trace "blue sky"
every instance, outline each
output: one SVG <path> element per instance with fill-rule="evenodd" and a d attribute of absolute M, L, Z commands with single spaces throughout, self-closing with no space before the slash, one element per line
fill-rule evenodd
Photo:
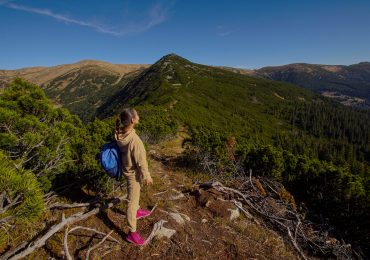
<path fill-rule="evenodd" d="M 83 59 L 94 59 L 118 63 L 153 63 L 165 54 L 175 53 L 197 63 L 248 68 L 257 68 L 270 65 L 279 65 L 298 62 L 325 64 L 351 64 L 363 61 L 370 61 L 370 0 L 364 0 L 269 0 L 254 1 L 250 0 L 158 0 L 148 1 L 54 0 L 13 0 L 0 0 L 0 69 L 13 69 L 32 66 L 46 66 L 76 62 Z"/>

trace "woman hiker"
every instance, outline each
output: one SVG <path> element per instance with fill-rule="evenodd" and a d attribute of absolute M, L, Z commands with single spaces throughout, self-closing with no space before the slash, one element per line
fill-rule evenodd
<path fill-rule="evenodd" d="M 134 127 L 139 123 L 139 116 L 137 112 L 134 108 L 125 108 L 120 114 L 116 121 L 116 127 L 115 138 L 120 149 L 122 158 L 122 172 L 125 176 L 127 180 L 128 198 L 128 202 L 126 215 L 129 228 L 129 233 L 127 236 L 127 240 L 132 243 L 138 245 L 143 245 L 145 241 L 136 230 L 137 226 L 137 219 L 143 218 L 149 216 L 152 212 L 148 210 L 140 209 L 139 204 L 141 184 L 143 182 L 147 185 L 152 185 L 153 183 L 148 167 L 145 148 L 142 141 L 135 131 Z"/>

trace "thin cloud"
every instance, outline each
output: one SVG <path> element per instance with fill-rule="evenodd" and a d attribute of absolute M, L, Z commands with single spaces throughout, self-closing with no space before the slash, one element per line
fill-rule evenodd
<path fill-rule="evenodd" d="M 238 31 L 240 29 L 238 28 L 232 28 L 230 29 L 225 27 L 225 26 L 220 25 L 218 26 L 217 27 L 218 32 L 216 34 L 221 37 L 227 36 Z"/>
<path fill-rule="evenodd" d="M 35 8 L 27 6 L 11 3 L 10 0 L 0 0 L 0 5 L 13 9 L 27 12 L 49 17 L 68 24 L 75 24 L 80 26 L 87 27 L 91 28 L 99 32 L 109 34 L 116 36 L 120 36 L 139 33 L 147 30 L 166 21 L 168 17 L 168 13 L 169 5 L 166 9 L 160 2 L 150 8 L 148 13 L 148 17 L 146 20 L 134 23 L 131 23 L 123 27 L 119 28 L 114 28 L 110 27 L 94 22 L 86 21 L 77 19 L 64 15 L 56 13 L 48 9 Z"/>

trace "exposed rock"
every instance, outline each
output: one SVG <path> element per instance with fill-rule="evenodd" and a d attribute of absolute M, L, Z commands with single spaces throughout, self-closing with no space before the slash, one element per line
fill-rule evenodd
<path fill-rule="evenodd" d="M 156 232 L 155 238 L 160 239 L 164 237 L 167 238 L 171 238 L 176 232 L 176 230 L 167 228 L 163 226 Z"/>
<path fill-rule="evenodd" d="M 231 220 L 231 221 L 238 218 L 240 216 L 240 212 L 238 208 L 234 209 L 229 209 L 227 210 L 231 212 L 230 215 L 229 220 Z"/>
<path fill-rule="evenodd" d="M 164 223 L 168 222 L 164 220 L 161 220 L 156 223 L 155 224 L 151 233 L 148 237 L 145 243 L 147 244 L 150 243 L 153 238 L 160 239 L 164 237 L 167 238 L 171 238 L 176 232 L 176 230 L 164 227 Z"/>
<path fill-rule="evenodd" d="M 189 216 L 183 213 L 179 213 L 186 221 L 190 221 L 191 220 Z"/>
<path fill-rule="evenodd" d="M 199 206 L 208 208 L 215 218 L 216 216 L 221 217 L 229 219 L 230 217 L 229 209 L 235 209 L 235 205 L 231 202 L 229 200 L 225 200 L 223 194 L 215 189 L 214 188 L 211 188 L 207 189 L 198 189 L 194 191 L 193 192 L 196 198 L 199 205 Z M 230 199 L 232 198 L 227 198 Z"/>
<path fill-rule="evenodd" d="M 185 197 L 183 193 L 175 189 L 172 189 L 172 192 L 173 190 L 176 194 L 177 192 L 177 195 L 173 195 L 168 198 L 168 200 L 177 200 Z"/>
<path fill-rule="evenodd" d="M 180 193 L 180 194 L 172 196 L 169 197 L 168 200 L 177 200 L 185 197 L 184 194 Z"/>
<path fill-rule="evenodd" d="M 180 214 L 180 213 L 171 212 L 170 214 L 169 212 L 169 216 L 177 222 L 178 224 L 183 225 L 185 224 L 185 220 L 183 218 Z"/>

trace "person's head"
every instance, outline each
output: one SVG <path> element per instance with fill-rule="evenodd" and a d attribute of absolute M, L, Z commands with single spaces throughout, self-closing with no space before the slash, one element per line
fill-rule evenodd
<path fill-rule="evenodd" d="M 134 108 L 125 108 L 120 114 L 116 121 L 116 130 L 118 133 L 120 125 L 122 124 L 124 128 L 135 127 L 139 122 L 140 117 L 139 116 L 137 112 Z"/>

